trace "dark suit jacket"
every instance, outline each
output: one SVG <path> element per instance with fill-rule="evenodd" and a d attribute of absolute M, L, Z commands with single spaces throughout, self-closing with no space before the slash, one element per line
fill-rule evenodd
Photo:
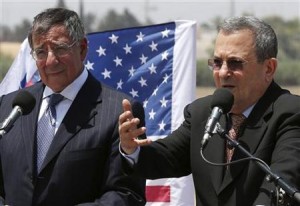
<path fill-rule="evenodd" d="M 153 179 L 167 177 L 178 177 L 187 175 L 192 173 L 195 186 L 197 206 L 244 206 L 260 204 L 270 205 L 270 201 L 267 193 L 273 185 L 264 181 L 265 173 L 252 161 L 248 161 L 230 166 L 229 170 L 226 171 L 225 167 L 212 166 L 204 161 L 200 154 L 200 147 L 206 123 L 210 113 L 210 108 L 211 96 L 195 100 L 184 109 L 185 120 L 179 128 L 166 138 L 157 141 L 146 147 L 141 147 L 138 163 L 135 166 L 136 172 L 147 178 Z M 292 95 L 273 83 L 255 106 L 247 120 L 247 124 L 243 134 L 239 139 L 242 145 L 256 157 L 261 159 L 271 166 L 272 171 L 276 173 L 292 185 L 300 189 L 300 97 Z M 225 156 L 225 140 L 221 138 L 217 133 L 209 141 L 204 150 L 204 154 L 207 159 L 213 162 L 220 163 L 224 162 Z M 236 149 L 232 160 L 240 159 L 244 155 Z M 226 114 L 221 116 L 220 123 L 226 129 L 227 118 Z"/>
<path fill-rule="evenodd" d="M 33 94 L 37 102 L 31 114 L 19 117 L 12 128 L 0 141 L 1 168 L 0 172 L 0 186 L 1 196 L 5 198 L 5 203 L 14 206 L 28 206 L 32 205 L 53 206 L 60 205 L 64 206 L 82 203 L 95 203 L 86 205 L 92 205 L 119 206 L 124 205 L 129 206 L 145 204 L 144 192 L 145 180 L 124 175 L 121 171 L 121 158 L 119 152 L 118 118 L 122 110 L 122 99 L 129 97 L 100 84 L 90 73 L 88 78 L 76 97 L 60 126 L 49 149 L 40 173 L 36 175 L 35 159 L 36 149 L 35 145 L 36 138 L 37 120 L 44 87 L 43 83 L 38 83 L 26 90 Z M 7 117 L 12 108 L 12 102 L 18 91 L 1 98 L 0 112 L 1 122 Z"/>

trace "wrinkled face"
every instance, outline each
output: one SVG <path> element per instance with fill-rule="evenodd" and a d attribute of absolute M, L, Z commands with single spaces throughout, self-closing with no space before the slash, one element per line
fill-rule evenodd
<path fill-rule="evenodd" d="M 33 41 L 33 51 L 40 57 L 44 56 L 44 58 L 40 60 L 36 60 L 36 64 L 38 68 L 41 78 L 44 84 L 51 88 L 55 92 L 60 92 L 77 78 L 81 73 L 83 69 L 83 62 L 86 56 L 87 52 L 87 40 L 83 39 L 79 42 L 73 42 L 64 26 L 53 26 L 47 33 L 43 35 L 37 36 L 34 33 L 32 37 Z"/>
<path fill-rule="evenodd" d="M 213 58 L 216 63 L 215 65 L 219 65 L 219 69 L 213 69 L 213 76 L 217 88 L 221 88 L 221 87 L 230 89 L 234 96 L 234 103 L 231 112 L 236 113 L 241 113 L 246 109 L 258 101 L 261 96 L 263 95 L 273 78 L 277 63 L 276 59 L 272 58 L 266 60 L 262 63 L 258 63 L 255 52 L 255 44 L 253 40 L 253 36 L 250 30 L 245 29 L 230 34 L 226 34 L 221 31 L 217 36 Z"/>

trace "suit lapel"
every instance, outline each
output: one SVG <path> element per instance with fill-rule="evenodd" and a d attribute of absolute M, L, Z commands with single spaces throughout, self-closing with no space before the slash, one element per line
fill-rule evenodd
<path fill-rule="evenodd" d="M 258 146 L 262 139 L 264 134 L 267 129 L 268 125 L 268 121 L 271 116 L 273 112 L 272 105 L 275 100 L 282 94 L 287 91 L 281 89 L 278 85 L 273 82 L 268 89 L 264 95 L 257 103 L 253 109 L 250 115 L 246 121 L 246 127 L 242 135 L 238 140 L 243 147 L 253 155 L 256 151 Z M 248 161 L 232 165 L 230 167 L 226 172 L 222 183 L 218 193 L 221 193 L 226 187 L 232 183 L 235 178 L 245 169 L 247 168 Z M 234 154 L 232 158 L 232 161 L 246 157 L 242 152 L 237 149 L 236 148 Z"/>
<path fill-rule="evenodd" d="M 36 104 L 32 111 L 32 112 L 27 115 L 23 116 L 21 126 L 23 140 L 25 147 L 25 153 L 28 164 L 29 168 L 30 167 L 31 171 L 34 171 L 35 157 L 35 146 L 34 148 L 35 143 L 36 129 L 40 106 L 41 103 L 44 86 L 43 87 L 42 83 L 38 83 L 32 87 L 28 88 L 28 91 L 33 95 L 36 100 Z"/>
<path fill-rule="evenodd" d="M 253 126 L 247 126 L 244 131 L 243 135 L 238 140 L 241 145 L 248 151 L 252 154 L 255 152 L 258 145 L 262 138 L 264 133 L 267 128 L 267 125 L 262 123 L 262 120 L 255 125 Z M 235 164 L 231 165 L 228 169 L 224 169 L 224 178 L 218 193 L 222 192 L 226 187 L 232 183 L 235 178 L 245 169 L 247 168 L 247 163 L 248 165 L 249 161 L 244 161 L 246 162 L 242 162 Z M 233 155 L 232 160 L 233 161 L 247 157 L 240 151 L 240 150 L 236 148 Z"/>
<path fill-rule="evenodd" d="M 225 139 L 224 139 L 217 134 L 215 134 L 211 139 L 210 143 L 212 147 L 211 149 L 207 148 L 210 151 L 209 158 L 212 158 L 212 161 L 218 163 L 224 163 L 225 155 Z M 216 166 L 211 172 L 212 182 L 214 186 L 216 192 L 218 191 L 222 183 L 224 170 L 224 167 L 220 166 Z M 226 129 L 227 121 L 226 115 L 222 115 L 219 122 L 223 129 Z M 216 150 L 215 148 L 221 148 Z"/>
<path fill-rule="evenodd" d="M 93 119 L 97 113 L 97 106 L 101 101 L 101 87 L 100 83 L 89 74 L 87 81 L 85 83 L 77 95 L 68 111 L 65 116 L 55 136 L 46 156 L 41 168 L 41 172 L 45 168 L 48 163 L 62 150 L 69 140 L 73 137 L 84 127 L 95 127 Z"/>

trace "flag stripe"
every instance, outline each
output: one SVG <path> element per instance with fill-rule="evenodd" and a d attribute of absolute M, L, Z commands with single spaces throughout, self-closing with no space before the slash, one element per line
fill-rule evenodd
<path fill-rule="evenodd" d="M 147 186 L 146 189 L 146 196 L 147 202 L 170 202 L 171 200 L 170 196 L 171 192 L 170 193 L 171 189 L 170 186 Z"/>

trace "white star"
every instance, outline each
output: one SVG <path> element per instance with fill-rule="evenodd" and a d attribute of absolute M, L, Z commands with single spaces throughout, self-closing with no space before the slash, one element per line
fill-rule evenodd
<path fill-rule="evenodd" d="M 118 59 L 120 58 L 117 56 L 116 57 L 113 61 L 116 63 L 116 67 L 120 65 L 121 67 L 122 65 L 122 59 Z"/>
<path fill-rule="evenodd" d="M 163 99 L 160 100 L 161 104 L 161 107 L 167 107 L 167 102 L 169 101 L 165 99 L 165 97 L 163 97 Z"/>
<path fill-rule="evenodd" d="M 150 70 L 150 74 L 154 73 L 158 73 L 156 71 L 156 68 L 158 67 L 154 66 L 153 62 L 150 67 L 147 68 Z"/>
<path fill-rule="evenodd" d="M 122 80 L 121 78 L 119 82 L 117 82 L 117 89 L 121 89 L 122 91 L 122 86 L 124 82 Z"/>
<path fill-rule="evenodd" d="M 130 70 L 128 70 L 129 72 L 129 76 L 133 77 L 131 76 L 133 76 L 135 71 L 136 71 L 133 66 L 132 66 Z"/>
<path fill-rule="evenodd" d="M 95 64 L 93 63 L 92 63 L 88 61 L 87 62 L 85 65 L 85 68 L 88 70 L 94 70 L 93 65 Z"/>
<path fill-rule="evenodd" d="M 161 55 L 162 55 L 162 59 L 160 60 L 168 60 L 168 51 L 164 51 Z"/>
<path fill-rule="evenodd" d="M 161 31 L 162 35 L 162 38 L 167 37 L 168 37 L 168 35 L 170 31 L 169 29 L 168 31 L 167 27 L 162 33 Z"/>
<path fill-rule="evenodd" d="M 112 71 L 110 71 L 105 68 L 105 71 L 101 73 L 104 77 L 104 79 L 108 78 L 112 78 L 110 76 L 111 72 Z"/>
<path fill-rule="evenodd" d="M 139 35 L 136 35 L 137 39 L 137 42 L 141 41 L 142 42 L 143 41 L 143 37 L 146 35 L 142 34 L 142 32 L 140 32 Z"/>
<path fill-rule="evenodd" d="M 149 57 L 144 56 L 144 54 L 142 54 L 142 55 L 139 59 L 141 60 L 141 64 L 145 64 L 148 58 Z"/>
<path fill-rule="evenodd" d="M 132 88 L 131 92 L 128 92 L 132 95 L 133 99 L 135 97 L 139 97 L 138 92 L 139 91 L 136 91 Z"/>
<path fill-rule="evenodd" d="M 143 108 L 146 108 L 148 103 L 148 100 L 147 99 L 143 101 Z"/>
<path fill-rule="evenodd" d="M 157 48 L 158 44 L 156 42 L 155 44 L 153 40 L 150 46 L 149 44 L 150 49 L 151 47 L 151 51 L 152 51 L 156 50 L 157 52 Z"/>
<path fill-rule="evenodd" d="M 156 96 L 158 91 L 158 87 L 156 87 L 153 92 L 152 95 L 152 96 Z"/>
<path fill-rule="evenodd" d="M 119 36 L 114 36 L 116 35 L 112 34 L 113 35 L 108 38 L 111 40 L 111 44 L 116 43 L 118 43 L 118 40 Z"/>
<path fill-rule="evenodd" d="M 127 43 L 125 47 L 122 48 L 124 49 L 126 54 L 131 53 L 133 53 L 131 51 L 132 47 L 129 47 Z"/>
<path fill-rule="evenodd" d="M 152 119 L 154 120 L 154 115 L 155 117 L 156 112 L 154 112 L 153 108 L 150 113 L 149 111 L 149 120 Z"/>
<path fill-rule="evenodd" d="M 163 120 L 162 120 L 160 124 L 159 125 L 159 131 L 160 131 L 164 130 L 162 131 L 166 130 L 164 128 L 166 125 Z"/>
<path fill-rule="evenodd" d="M 143 79 L 143 77 L 140 77 L 142 78 L 138 81 L 141 85 L 141 87 L 146 86 L 148 86 L 146 82 L 148 80 Z"/>
<path fill-rule="evenodd" d="M 104 56 L 106 56 L 106 52 L 105 54 L 106 49 L 101 47 L 101 45 L 98 50 L 95 51 L 99 53 L 98 54 L 99 57 L 103 55 Z"/>
<path fill-rule="evenodd" d="M 167 83 L 170 76 L 166 74 L 165 75 L 163 78 L 163 80 L 164 78 L 163 83 Z"/>

